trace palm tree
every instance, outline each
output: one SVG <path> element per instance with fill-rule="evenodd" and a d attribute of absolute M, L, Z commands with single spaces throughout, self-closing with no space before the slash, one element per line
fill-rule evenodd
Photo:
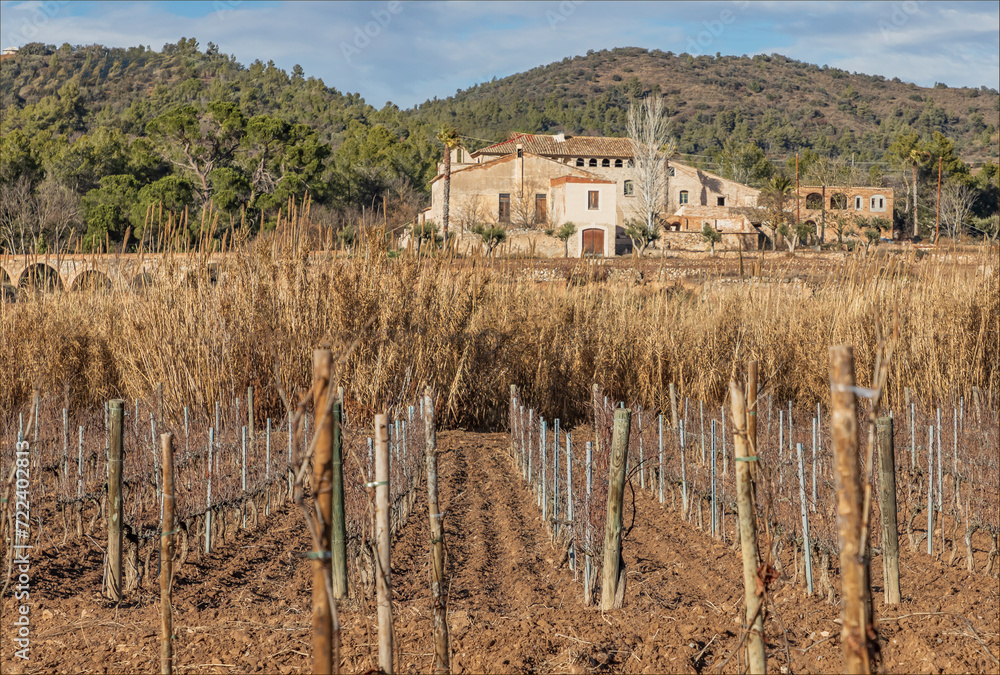
<path fill-rule="evenodd" d="M 921 145 L 919 134 L 912 132 L 898 134 L 888 148 L 886 154 L 893 158 L 903 171 L 909 167 L 912 171 L 913 221 L 913 237 L 919 236 L 917 197 L 918 197 L 918 171 L 926 162 L 931 154 Z"/>
<path fill-rule="evenodd" d="M 919 236 L 918 219 L 917 220 L 918 210 L 917 192 L 918 182 L 918 171 L 927 161 L 930 157 L 930 153 L 918 147 L 914 147 L 910 152 L 907 160 L 912 168 L 913 192 L 913 237 Z"/>
<path fill-rule="evenodd" d="M 444 186 L 442 224 L 442 232 L 446 243 L 448 237 L 451 167 L 451 153 L 453 149 L 462 147 L 461 140 L 455 128 L 451 127 L 443 127 L 436 135 L 437 140 L 444 144 Z"/>
<path fill-rule="evenodd" d="M 791 199 L 791 195 L 794 185 L 790 178 L 780 174 L 773 177 L 761 191 L 758 200 L 758 208 L 766 211 L 768 225 L 773 231 L 772 241 L 776 244 L 776 236 L 781 225 L 787 221 L 790 215 L 786 207 Z"/>

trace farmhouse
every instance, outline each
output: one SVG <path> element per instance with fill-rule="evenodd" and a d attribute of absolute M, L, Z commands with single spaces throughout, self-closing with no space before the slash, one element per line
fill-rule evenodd
<path fill-rule="evenodd" d="M 893 190 L 889 188 L 813 186 L 800 186 L 799 192 L 800 219 L 804 222 L 815 225 L 822 231 L 829 218 L 836 218 L 843 215 L 860 222 L 864 219 L 883 217 L 891 222 L 893 217 Z"/>
<path fill-rule="evenodd" d="M 631 242 L 624 234 L 627 219 L 644 219 L 637 194 L 638 176 L 634 165 L 632 144 L 628 138 L 559 135 L 513 134 L 509 139 L 471 153 L 462 148 L 452 149 L 449 212 L 449 229 L 461 238 L 477 223 L 497 223 L 525 229 L 554 229 L 569 221 L 577 226 L 568 248 L 570 256 L 612 256 L 627 250 Z M 764 240 L 758 225 L 740 211 L 740 207 L 756 207 L 760 190 L 671 159 L 667 164 L 668 188 L 660 218 L 665 225 L 664 245 L 690 245 L 699 241 L 703 226 L 707 223 L 722 234 L 724 246 L 754 249 Z M 829 211 L 844 211 L 862 217 L 892 214 L 892 190 L 824 186 L 799 188 L 799 217 L 822 231 Z M 432 183 L 431 204 L 421 215 L 421 219 L 441 223 L 443 217 L 444 179 L 442 162 Z"/>

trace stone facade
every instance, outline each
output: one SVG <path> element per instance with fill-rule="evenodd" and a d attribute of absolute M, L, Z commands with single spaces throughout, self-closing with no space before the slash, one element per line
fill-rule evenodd
<path fill-rule="evenodd" d="M 836 236 L 829 230 L 830 220 L 843 215 L 855 220 L 859 227 L 863 227 L 866 220 L 880 217 L 886 219 L 891 223 L 893 219 L 894 195 L 892 188 L 825 186 L 799 186 L 798 215 L 803 222 L 814 224 L 818 231 L 825 234 L 825 241 L 835 240 Z"/>
<path fill-rule="evenodd" d="M 578 232 L 570 242 L 571 255 L 580 256 L 585 231 L 600 231 L 603 242 L 614 242 L 620 211 L 617 205 L 617 182 L 522 150 L 490 161 L 462 166 L 452 171 L 450 188 L 449 229 L 461 238 L 469 234 L 468 230 L 474 222 L 507 224 L 513 228 L 532 228 L 541 230 L 558 227 L 567 222 L 574 222 Z M 443 216 L 443 176 L 439 175 L 432 181 L 432 205 L 421 214 L 421 219 L 441 223 Z M 614 246 L 605 244 L 601 255 L 614 255 Z"/>

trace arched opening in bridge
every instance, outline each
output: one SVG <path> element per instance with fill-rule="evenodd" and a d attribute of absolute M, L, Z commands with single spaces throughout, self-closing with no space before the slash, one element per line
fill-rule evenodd
<path fill-rule="evenodd" d="M 4 268 L 0 268 L 0 302 L 8 300 L 13 300 L 16 296 L 16 291 L 12 286 L 10 277 Z"/>
<path fill-rule="evenodd" d="M 206 267 L 201 269 L 188 271 L 185 277 L 184 284 L 191 288 L 200 288 L 202 285 L 213 286 L 217 284 L 221 274 L 220 265 L 217 263 L 208 263 Z"/>
<path fill-rule="evenodd" d="M 106 274 L 97 270 L 86 270 L 76 277 L 71 286 L 71 291 L 86 291 L 105 290 L 111 288 L 111 281 Z"/>
<path fill-rule="evenodd" d="M 20 277 L 18 284 L 19 288 L 30 288 L 48 291 L 63 288 L 62 282 L 56 269 L 44 263 L 36 263 L 25 268 Z"/>
<path fill-rule="evenodd" d="M 130 281 L 129 286 L 131 290 L 136 291 L 144 290 L 150 288 L 154 285 L 152 275 L 147 272 L 143 272 L 134 276 Z"/>

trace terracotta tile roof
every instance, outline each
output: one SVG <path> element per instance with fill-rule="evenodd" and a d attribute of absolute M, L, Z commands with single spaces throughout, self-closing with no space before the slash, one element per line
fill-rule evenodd
<path fill-rule="evenodd" d="M 454 176 L 461 172 L 483 170 L 488 170 L 505 163 L 513 162 L 516 158 L 514 154 L 499 156 L 487 156 L 481 163 L 469 164 L 453 169 L 451 175 Z M 597 175 L 580 167 L 571 166 L 567 165 L 545 156 L 525 152 L 525 158 L 532 156 L 545 162 L 550 163 L 560 171 L 568 171 L 575 175 L 582 175 L 588 178 L 601 179 Z M 439 173 L 430 181 L 433 183 L 439 180 L 443 180 L 444 175 Z"/>
<path fill-rule="evenodd" d="M 551 135 L 515 134 L 510 139 L 481 149 L 473 153 L 472 156 L 487 155 L 502 155 L 514 153 L 519 143 L 525 152 L 546 156 L 565 157 L 591 157 L 630 158 L 634 155 L 631 141 L 627 138 L 574 136 L 566 136 L 564 142 L 557 142 L 556 137 Z"/>

